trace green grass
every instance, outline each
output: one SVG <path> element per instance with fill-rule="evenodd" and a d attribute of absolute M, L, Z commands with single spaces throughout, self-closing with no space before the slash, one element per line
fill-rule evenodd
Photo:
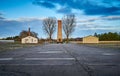
<path fill-rule="evenodd" d="M 0 52 L 3 51 L 16 49 L 28 47 L 36 46 L 40 46 L 42 44 L 27 44 L 15 43 L 0 43 Z"/>
<path fill-rule="evenodd" d="M 96 44 L 84 44 L 82 45 L 92 46 L 104 48 L 113 48 L 120 49 L 120 43 L 100 43 Z"/>

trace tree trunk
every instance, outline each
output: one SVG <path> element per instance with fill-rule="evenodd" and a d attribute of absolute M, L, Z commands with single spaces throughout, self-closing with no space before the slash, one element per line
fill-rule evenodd
<path fill-rule="evenodd" d="M 69 43 L 69 37 L 67 35 L 66 43 Z"/>
<path fill-rule="evenodd" d="M 52 40 L 51 35 L 49 38 L 49 41 L 51 44 Z"/>

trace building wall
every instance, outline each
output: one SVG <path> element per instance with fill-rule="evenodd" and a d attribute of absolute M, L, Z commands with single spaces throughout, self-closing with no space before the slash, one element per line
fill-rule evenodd
<path fill-rule="evenodd" d="M 0 40 L 0 42 L 12 43 L 16 42 L 13 40 Z"/>
<path fill-rule="evenodd" d="M 28 36 L 24 38 L 23 37 L 21 43 L 38 43 L 38 39 L 34 37 L 30 36 Z"/>
<path fill-rule="evenodd" d="M 99 43 L 99 39 L 96 37 L 92 36 L 88 36 L 83 38 L 83 43 Z"/>

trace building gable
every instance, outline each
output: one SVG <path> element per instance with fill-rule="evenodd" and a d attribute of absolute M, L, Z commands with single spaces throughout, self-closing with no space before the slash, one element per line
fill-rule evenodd
<path fill-rule="evenodd" d="M 34 37 L 30 36 L 26 36 L 28 37 L 22 38 L 22 43 L 38 43 L 38 39 Z"/>

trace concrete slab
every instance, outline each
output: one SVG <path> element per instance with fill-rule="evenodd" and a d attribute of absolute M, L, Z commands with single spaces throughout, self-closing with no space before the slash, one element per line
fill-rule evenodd
<path fill-rule="evenodd" d="M 8 51 L 0 53 L 0 76 L 39 76 L 120 76 L 120 71 L 119 73 L 120 67 L 120 54 L 119 50 L 115 49 L 108 49 L 93 47 L 83 45 L 71 44 L 46 44 L 48 45 L 34 47 L 15 50 L 13 51 Z"/>

